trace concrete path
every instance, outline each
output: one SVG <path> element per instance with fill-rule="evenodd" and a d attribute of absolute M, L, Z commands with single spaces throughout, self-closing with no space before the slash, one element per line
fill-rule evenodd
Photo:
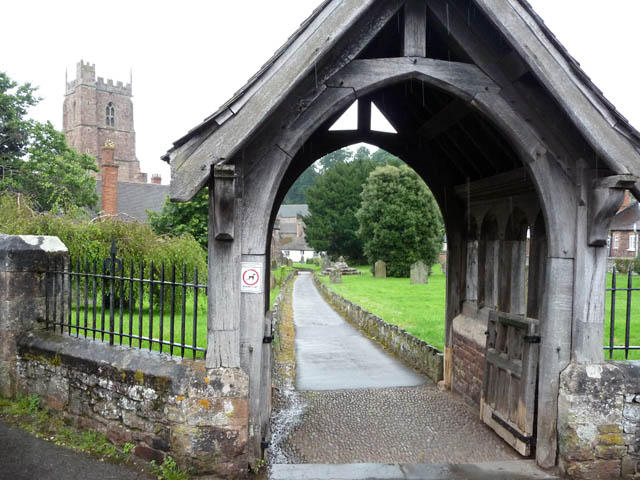
<path fill-rule="evenodd" d="M 296 331 L 296 361 L 297 375 L 296 386 L 297 390 L 332 390 L 366 388 L 384 388 L 423 385 L 429 380 L 425 377 L 416 373 L 388 354 L 377 344 L 365 337 L 333 310 L 316 289 L 309 273 L 300 273 L 294 285 L 293 300 L 294 319 Z"/>
<path fill-rule="evenodd" d="M 11 428 L 0 420 L 0 480 L 84 480 L 88 479 L 103 480 L 138 480 L 151 478 L 122 466 L 106 463 L 84 454 L 73 451 L 35 437 L 22 430 Z"/>
<path fill-rule="evenodd" d="M 311 464 L 301 465 L 275 465 L 271 467 L 270 480 L 407 480 L 524 480 L 555 479 L 559 477 L 539 471 L 532 462 L 518 461 L 520 462 L 499 462 L 480 464 L 448 465 L 424 464 L 372 464 L 326 465 Z"/>

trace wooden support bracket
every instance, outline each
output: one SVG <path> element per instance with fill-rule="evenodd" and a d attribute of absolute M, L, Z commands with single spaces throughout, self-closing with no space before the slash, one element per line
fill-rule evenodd
<path fill-rule="evenodd" d="M 235 183 L 236 184 L 235 165 L 216 165 L 213 167 L 214 185 L 214 236 L 215 240 L 224 241 L 233 241 L 235 232 L 234 227 Z"/>
<path fill-rule="evenodd" d="M 589 198 L 588 233 L 588 242 L 589 246 L 606 246 L 609 229 L 612 220 L 623 201 L 625 190 L 633 188 L 638 178 L 632 175 L 616 175 L 598 179 L 593 181 L 593 187 L 590 191 Z"/>

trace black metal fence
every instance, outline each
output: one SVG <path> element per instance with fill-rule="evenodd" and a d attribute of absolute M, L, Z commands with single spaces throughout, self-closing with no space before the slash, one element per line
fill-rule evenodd
<path fill-rule="evenodd" d="M 628 274 L 619 274 L 614 267 L 612 272 L 611 281 L 611 287 L 605 290 L 610 293 L 608 333 L 605 330 L 605 336 L 609 335 L 608 345 L 603 348 L 608 352 L 609 359 L 613 359 L 615 351 L 624 351 L 624 359 L 629 360 L 630 352 L 640 350 L 640 346 L 631 345 L 631 335 L 634 318 L 632 306 L 632 292 L 636 291 L 640 291 L 640 288 L 633 287 L 633 271 L 630 267 Z M 622 334 L 622 327 L 620 324 L 620 319 L 616 318 L 621 312 L 619 300 L 625 302 L 623 307 L 624 311 L 624 345 L 619 345 Z M 626 287 L 618 287 L 618 280 L 621 276 L 623 283 L 626 275 Z M 622 295 L 622 299 L 618 298 L 618 293 Z"/>
<path fill-rule="evenodd" d="M 104 260 L 100 267 L 96 261 L 92 262 L 76 260 L 50 266 L 45 283 L 47 297 L 45 319 L 47 329 L 74 336 L 78 336 L 143 349 L 155 350 L 185 357 L 185 350 L 195 358 L 204 356 L 206 349 L 197 344 L 206 341 L 206 308 L 207 286 L 199 284 L 197 266 L 192 277 L 188 279 L 186 264 L 177 274 L 175 263 L 167 269 L 163 263 L 158 267 L 152 261 L 148 269 L 148 278 L 145 278 L 145 265 L 141 262 L 137 267 L 132 262 L 127 267 L 117 256 L 115 241 L 111 249 L 111 257 Z"/>

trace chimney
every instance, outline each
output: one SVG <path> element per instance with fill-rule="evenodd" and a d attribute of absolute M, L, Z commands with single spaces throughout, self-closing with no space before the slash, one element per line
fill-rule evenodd
<path fill-rule="evenodd" d="M 624 200 L 619 210 L 617 211 L 619 212 L 627 208 L 630 204 L 630 192 L 629 190 L 625 190 L 625 193 Z"/>
<path fill-rule="evenodd" d="M 101 168 L 102 186 L 102 197 L 101 201 L 102 211 L 103 215 L 118 215 L 117 187 L 118 171 L 119 166 L 115 163 L 114 158 L 115 147 L 112 141 L 108 141 L 103 148 Z"/>
<path fill-rule="evenodd" d="M 151 183 L 156 185 L 160 185 L 162 181 L 162 178 L 160 174 L 152 174 L 151 179 Z"/>

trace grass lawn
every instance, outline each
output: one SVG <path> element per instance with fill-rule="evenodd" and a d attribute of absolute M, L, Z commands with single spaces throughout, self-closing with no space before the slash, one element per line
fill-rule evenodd
<path fill-rule="evenodd" d="M 132 316 L 126 306 L 122 311 L 122 328 L 120 322 L 121 313 L 118 304 L 114 305 L 114 337 L 114 344 L 129 345 L 130 339 L 126 337 L 120 337 L 120 333 L 131 334 L 149 338 L 150 314 L 148 295 L 145 295 L 141 319 L 136 297 Z M 171 338 L 171 305 L 170 296 L 167 296 L 162 314 L 158 305 L 154 305 L 153 312 L 152 338 L 159 341 L 162 323 L 162 340 L 167 343 Z M 196 338 L 196 346 L 205 349 L 207 344 L 207 298 L 202 290 L 198 294 L 197 311 Z M 193 294 L 188 294 L 184 311 L 185 323 L 184 331 L 185 345 L 193 345 L 194 314 L 195 310 Z M 174 309 L 173 343 L 182 344 L 182 302 L 177 300 Z M 73 307 L 71 318 L 72 325 L 77 325 L 79 316 L 79 327 L 85 327 L 85 310 L 81 300 L 80 308 Z M 96 328 L 102 330 L 102 309 L 99 300 L 96 309 Z M 83 328 L 78 329 L 65 327 L 64 332 L 72 336 L 85 335 Z M 141 345 L 143 349 L 149 349 L 149 342 L 132 338 L 131 342 L 134 347 Z M 171 347 L 154 342 L 151 350 L 169 352 Z M 90 304 L 87 313 L 87 324 L 89 328 L 93 328 L 93 309 Z M 109 330 L 110 314 L 107 306 L 104 312 L 104 330 Z M 193 358 L 193 351 L 185 348 L 184 356 Z M 181 348 L 174 346 L 173 355 L 181 355 Z M 95 339 L 102 341 L 103 334 L 96 332 Z M 87 338 L 94 338 L 94 331 L 87 331 Z M 104 334 L 104 341 L 109 342 L 110 334 Z M 197 358 L 204 358 L 203 352 L 197 352 Z M 56 331 L 60 331 L 59 325 Z"/>
<path fill-rule="evenodd" d="M 615 297 L 615 321 L 614 325 L 615 329 L 614 342 L 614 346 L 624 346 L 625 342 L 627 299 L 627 291 L 617 291 Z M 640 291 L 633 291 L 631 295 L 630 322 L 630 346 L 640 346 Z M 612 292 L 607 292 L 605 309 L 604 346 L 609 346 L 610 330 L 611 306 L 611 298 Z M 626 288 L 628 283 L 628 276 L 625 274 L 617 274 L 616 279 L 616 288 Z M 613 360 L 624 360 L 625 356 L 624 351 L 614 351 L 613 356 Z M 629 359 L 640 360 L 640 350 L 632 350 L 629 354 Z M 640 288 L 640 276 L 632 276 L 632 288 Z M 607 288 L 610 288 L 612 283 L 612 274 L 607 274 Z M 605 358 L 609 360 L 609 351 L 605 351 Z"/>
<path fill-rule="evenodd" d="M 368 311 L 379 316 L 389 323 L 397 325 L 441 350 L 444 344 L 444 327 L 446 292 L 446 279 L 438 266 L 435 267 L 427 285 L 411 285 L 409 279 L 388 278 L 384 279 L 374 279 L 368 267 L 358 267 L 364 274 L 360 276 L 342 276 L 343 284 L 329 284 L 329 277 L 319 277 L 330 289 L 361 306 Z M 614 346 L 624 346 L 625 342 L 627 295 L 626 291 L 616 292 Z M 630 346 L 640 346 L 640 291 L 632 292 L 630 342 Z M 604 334 L 604 345 L 609 346 L 611 292 L 607 292 Z M 627 284 L 627 275 L 617 274 L 617 288 L 625 288 Z M 623 351 L 614 351 L 613 360 L 623 360 L 625 356 Z M 629 359 L 640 359 L 640 350 L 630 351 Z M 640 288 L 640 276 L 633 276 L 633 288 Z M 611 287 L 612 275 L 608 273 L 607 288 Z M 605 351 L 605 358 L 609 359 L 609 352 Z"/>
<path fill-rule="evenodd" d="M 342 277 L 343 284 L 329 284 L 329 277 L 319 277 L 330 289 L 359 305 L 369 312 L 379 316 L 389 323 L 397 325 L 419 338 L 442 350 L 444 346 L 444 335 L 446 280 L 439 265 L 435 265 L 427 285 L 411 285 L 409 278 L 397 278 L 375 279 L 368 266 L 362 267 L 356 267 L 364 274 L 350 276 L 346 275 Z"/>

